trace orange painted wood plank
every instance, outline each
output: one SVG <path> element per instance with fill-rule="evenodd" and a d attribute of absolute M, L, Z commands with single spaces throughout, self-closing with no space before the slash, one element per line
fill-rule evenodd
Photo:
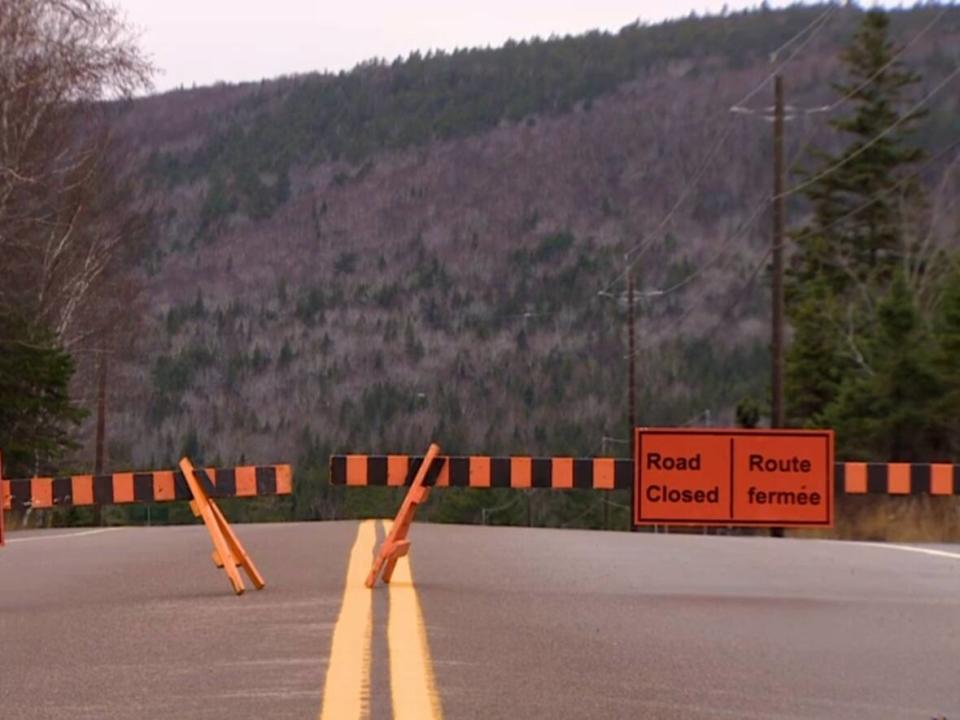
<path fill-rule="evenodd" d="M 491 468 L 490 457 L 484 456 L 473 456 L 469 458 L 469 487 L 491 487 Z"/>
<path fill-rule="evenodd" d="M 73 476 L 71 479 L 71 485 L 72 489 L 71 496 L 71 501 L 73 505 L 90 505 L 94 503 L 93 484 L 93 477 L 89 475 L 83 475 L 81 476 Z"/>
<path fill-rule="evenodd" d="M 867 492 L 867 474 L 866 463 L 858 462 L 844 462 L 845 487 L 844 492 L 850 494 L 863 494 Z"/>
<path fill-rule="evenodd" d="M 175 499 L 175 483 L 173 471 L 157 471 L 153 473 L 153 493 L 155 501 L 167 501 Z"/>
<path fill-rule="evenodd" d="M 611 458 L 596 458 L 594 462 L 593 484 L 595 489 L 603 489 L 612 490 L 615 486 L 615 460 Z"/>
<path fill-rule="evenodd" d="M 448 487 L 450 484 L 450 477 L 449 472 L 450 462 L 450 458 L 442 458 L 442 465 L 435 482 L 435 487 Z"/>
<path fill-rule="evenodd" d="M 237 497 L 251 497 L 257 495 L 256 470 L 254 466 L 243 466 L 235 468 L 236 494 Z M 211 478 L 214 473 L 210 473 Z"/>
<path fill-rule="evenodd" d="M 278 465 L 275 470 L 276 472 L 276 491 L 278 495 L 292 494 L 292 470 L 290 465 Z"/>
<path fill-rule="evenodd" d="M 511 472 L 511 488 L 528 488 L 532 487 L 532 461 L 530 457 L 516 456 L 510 458 Z"/>
<path fill-rule="evenodd" d="M 118 473 L 113 475 L 113 497 L 114 503 L 129 503 L 134 501 L 134 482 L 132 473 Z"/>
<path fill-rule="evenodd" d="M 910 494 L 911 487 L 910 476 L 910 463 L 888 463 L 888 494 Z"/>
<path fill-rule="evenodd" d="M 407 476 L 409 464 L 409 460 L 408 456 L 402 455 L 387 455 L 387 486 L 403 486 Z"/>
<path fill-rule="evenodd" d="M 346 484 L 349 486 L 365 486 L 368 484 L 367 471 L 367 455 L 346 455 Z"/>
<path fill-rule="evenodd" d="M 31 506 L 34 508 L 45 508 L 53 506 L 53 478 L 34 478 L 31 482 Z"/>
<path fill-rule="evenodd" d="M 558 489 L 567 489 L 573 487 L 573 458 L 568 458 L 556 457 L 552 459 L 552 478 L 551 487 Z"/>
<path fill-rule="evenodd" d="M 931 473 L 930 488 L 931 495 L 953 495 L 953 465 L 949 464 L 931 464 L 930 469 Z"/>

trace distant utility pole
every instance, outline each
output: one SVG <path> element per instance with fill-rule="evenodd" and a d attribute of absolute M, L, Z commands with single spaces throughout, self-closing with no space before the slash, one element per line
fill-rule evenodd
<path fill-rule="evenodd" d="M 631 458 L 634 454 L 634 429 L 636 425 L 636 402 L 635 369 L 636 365 L 635 340 L 635 294 L 632 268 L 628 267 L 627 274 L 628 330 L 628 430 L 630 441 Z"/>
<path fill-rule="evenodd" d="M 774 175 L 772 251 L 773 255 L 772 280 L 772 322 L 771 345 L 772 366 L 771 381 L 772 388 L 771 409 L 771 428 L 783 428 L 785 423 L 783 383 L 784 365 L 783 329 L 784 323 L 784 266 L 783 262 L 785 213 L 784 206 L 785 173 L 784 150 L 784 110 L 782 78 L 778 73 L 775 77 L 774 128 Z M 771 537 L 784 537 L 784 529 L 780 527 L 772 527 L 770 531 Z"/>
<path fill-rule="evenodd" d="M 95 466 L 94 471 L 95 475 L 101 475 L 104 471 L 105 424 L 106 406 L 107 364 L 107 353 L 105 349 L 101 349 L 99 356 L 97 402 L 96 436 L 95 445 Z M 94 524 L 100 526 L 103 520 L 100 505 L 94 505 Z"/>
<path fill-rule="evenodd" d="M 771 428 L 783 428 L 785 423 L 784 394 L 783 390 L 784 362 L 784 346 L 783 342 L 784 326 L 784 236 L 785 214 L 784 194 L 785 186 L 784 135 L 784 109 L 782 77 L 777 73 L 775 81 L 774 128 L 774 186 L 773 195 L 772 274 L 772 322 L 771 345 L 772 364 L 771 383 L 772 387 L 771 410 Z"/>

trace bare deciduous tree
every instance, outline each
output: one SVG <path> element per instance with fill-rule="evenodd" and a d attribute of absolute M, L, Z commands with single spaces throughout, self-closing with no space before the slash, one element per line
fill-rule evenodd
<path fill-rule="evenodd" d="M 110 202 L 117 197 L 116 169 L 108 151 L 110 139 L 106 123 L 109 101 L 130 97 L 137 89 L 148 87 L 151 68 L 116 9 L 100 0 L 5 0 L 0 5 L 0 311 L 23 315 L 51 330 L 66 349 L 75 349 L 95 329 L 80 321 L 85 314 L 90 318 L 89 306 L 126 239 L 124 218 L 111 212 Z"/>

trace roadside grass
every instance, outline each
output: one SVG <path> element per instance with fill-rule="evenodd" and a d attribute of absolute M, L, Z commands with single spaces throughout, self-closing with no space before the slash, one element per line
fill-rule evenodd
<path fill-rule="evenodd" d="M 869 496 L 859 497 L 848 496 L 838 498 L 834 528 L 814 531 L 793 531 L 788 534 L 797 537 L 815 537 L 867 541 L 913 542 L 960 542 L 960 498 L 953 496 L 944 497 L 922 496 Z"/>

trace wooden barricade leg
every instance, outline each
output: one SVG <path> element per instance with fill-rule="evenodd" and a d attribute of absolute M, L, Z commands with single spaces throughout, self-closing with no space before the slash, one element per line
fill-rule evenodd
<path fill-rule="evenodd" d="M 223 568 L 236 594 L 243 594 L 245 587 L 237 568 L 242 566 L 258 591 L 265 586 L 264 580 L 234 533 L 220 510 L 215 503 L 207 494 L 196 476 L 194 468 L 189 459 L 183 458 L 179 464 L 194 499 L 190 503 L 194 515 L 202 518 L 210 536 L 214 547 L 213 560 L 217 567 Z"/>
<path fill-rule="evenodd" d="M 256 589 L 259 590 L 265 587 L 265 582 L 249 556 L 241 544 L 217 505 L 211 499 L 210 504 L 219 526 L 234 557 L 238 563 L 245 571 Z"/>
<path fill-rule="evenodd" d="M 366 587 L 373 588 L 382 570 L 383 582 L 389 584 L 398 559 L 408 554 L 411 545 L 407 535 L 418 505 L 423 503 L 429 495 L 430 489 L 425 483 L 427 475 L 431 466 L 439 453 L 439 445 L 431 444 L 396 517 L 390 532 L 381 547 L 365 582 Z"/>

